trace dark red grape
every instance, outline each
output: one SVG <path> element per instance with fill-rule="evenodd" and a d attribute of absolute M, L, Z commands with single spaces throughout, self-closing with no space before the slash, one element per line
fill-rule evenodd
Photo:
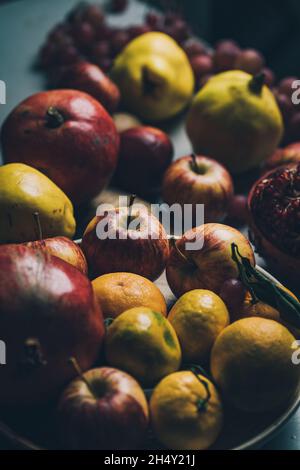
<path fill-rule="evenodd" d="M 157 13 L 150 11 L 150 12 L 146 14 L 145 18 L 146 24 L 150 26 L 150 28 L 155 28 L 162 24 L 162 16 Z"/>
<path fill-rule="evenodd" d="M 281 80 L 278 85 L 278 89 L 279 93 L 283 94 L 289 97 L 291 97 L 291 96 L 294 91 L 293 87 L 292 86 L 294 82 L 298 80 L 298 78 L 296 77 L 288 77 Z"/>
<path fill-rule="evenodd" d="M 238 226 L 245 225 L 247 224 L 248 215 L 247 202 L 247 197 L 243 195 L 234 195 L 231 200 L 228 209 L 227 219 L 228 223 L 231 223 Z"/>
<path fill-rule="evenodd" d="M 289 124 L 288 132 L 288 136 L 291 141 L 299 141 L 300 139 L 300 113 L 298 112 L 291 117 Z"/>
<path fill-rule="evenodd" d="M 197 55 L 202 55 L 206 53 L 206 49 L 207 49 L 203 43 L 194 39 L 189 39 L 191 40 L 187 40 L 183 45 L 183 48 L 186 53 L 190 58 Z"/>
<path fill-rule="evenodd" d="M 178 19 L 171 25 L 170 25 L 168 30 L 165 31 L 169 31 L 169 35 L 174 38 L 177 42 L 181 43 L 181 42 L 186 40 L 190 35 L 190 32 L 188 24 L 183 20 L 182 19 Z"/>
<path fill-rule="evenodd" d="M 239 55 L 237 56 L 235 64 L 235 68 L 242 70 L 250 74 L 254 75 L 260 73 L 263 68 L 265 63 L 264 58 L 261 53 L 253 49 L 246 49 L 241 51 Z"/>
<path fill-rule="evenodd" d="M 111 50 L 110 45 L 108 41 L 99 41 L 92 46 L 90 53 L 90 55 L 92 59 L 96 64 L 100 63 L 103 58 L 107 58 L 110 57 Z"/>
<path fill-rule="evenodd" d="M 240 53 L 240 48 L 234 43 L 230 41 L 224 41 L 218 45 L 215 52 L 214 57 L 214 70 L 217 72 L 221 72 L 234 69 L 235 68 L 235 64 L 237 57 Z"/>
<path fill-rule="evenodd" d="M 61 65 L 68 65 L 74 63 L 79 60 L 80 57 L 78 51 L 75 46 L 71 45 L 69 45 L 58 50 L 57 55 L 57 62 Z"/>
<path fill-rule="evenodd" d="M 211 57 L 207 55 L 198 55 L 191 58 L 190 62 L 195 76 L 196 82 L 198 82 L 203 76 L 211 73 L 213 68 L 213 62 Z"/>
<path fill-rule="evenodd" d="M 97 63 L 97 64 L 104 72 L 108 72 L 111 68 L 113 63 L 112 59 L 108 58 L 104 58 Z"/>
<path fill-rule="evenodd" d="M 73 28 L 73 37 L 75 41 L 76 44 L 81 48 L 81 47 L 85 47 L 91 44 L 95 39 L 95 31 L 94 27 L 88 22 L 86 21 L 79 24 L 75 24 Z"/>
<path fill-rule="evenodd" d="M 172 11 L 167 11 L 164 16 L 163 18 L 163 22 L 165 26 L 170 26 L 174 24 L 177 20 L 182 20 L 181 16 L 179 13 Z"/>
<path fill-rule="evenodd" d="M 129 35 L 130 39 L 132 39 L 146 33 L 151 31 L 152 29 L 147 25 L 133 25 L 127 28 L 127 32 Z"/>
<path fill-rule="evenodd" d="M 112 27 L 104 23 L 95 29 L 96 39 L 97 40 L 99 41 L 104 40 L 110 40 L 115 33 L 116 31 L 120 31 Z"/>
<path fill-rule="evenodd" d="M 98 28 L 104 22 L 105 18 L 104 14 L 100 6 L 98 5 L 92 4 L 94 5 L 87 5 L 85 9 L 82 14 L 82 20 L 87 22 L 91 24 L 94 28 Z"/>
<path fill-rule="evenodd" d="M 113 55 L 115 55 L 121 51 L 127 44 L 129 42 L 130 38 L 129 34 L 124 30 L 120 30 L 115 32 L 115 33 L 112 37 L 110 43 Z"/>
<path fill-rule="evenodd" d="M 283 94 L 278 91 L 275 95 L 276 100 L 282 114 L 283 118 L 286 124 L 290 120 L 295 111 L 294 105 L 293 104 L 291 100 L 288 96 Z"/>
<path fill-rule="evenodd" d="M 261 71 L 264 73 L 265 77 L 265 84 L 270 87 L 274 84 L 275 80 L 275 76 L 272 70 L 266 67 Z"/>
<path fill-rule="evenodd" d="M 221 290 L 219 294 L 222 299 L 226 305 L 228 309 L 230 314 L 231 320 L 234 320 L 239 314 L 243 306 L 244 301 L 246 293 L 246 289 L 240 280 L 236 279 L 229 279 L 224 282 L 222 286 Z"/>

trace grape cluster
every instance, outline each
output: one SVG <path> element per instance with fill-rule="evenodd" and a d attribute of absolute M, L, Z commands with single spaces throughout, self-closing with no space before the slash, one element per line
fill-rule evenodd
<path fill-rule="evenodd" d="M 81 60 L 86 60 L 96 64 L 105 72 L 109 71 L 115 58 L 132 39 L 150 31 L 156 31 L 166 33 L 179 43 L 188 56 L 195 76 L 196 90 L 200 89 L 212 75 L 229 70 L 238 69 L 253 74 L 264 73 L 266 83 L 273 91 L 283 116 L 286 131 L 282 143 L 289 143 L 300 139 L 300 107 L 292 103 L 291 96 L 293 90 L 292 83 L 297 77 L 289 77 L 275 84 L 275 76 L 271 69 L 265 67 L 265 59 L 259 51 L 252 49 L 242 49 L 235 41 L 227 39 L 218 42 L 213 50 L 208 48 L 201 40 L 195 38 L 189 25 L 179 13 L 172 11 L 167 11 L 163 13 L 151 12 L 147 13 L 143 24 L 138 24 L 123 28 L 117 28 L 108 24 L 105 13 L 100 6 L 86 3 L 79 3 L 67 16 L 64 20 L 52 29 L 40 51 L 39 58 L 39 65 L 49 76 L 58 74 L 59 69 Z M 127 0 L 111 0 L 109 11 L 114 12 L 123 11 L 127 5 Z"/>

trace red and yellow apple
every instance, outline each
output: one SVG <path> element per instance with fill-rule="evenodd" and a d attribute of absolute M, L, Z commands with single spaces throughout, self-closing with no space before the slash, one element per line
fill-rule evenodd
<path fill-rule="evenodd" d="M 90 370 L 70 383 L 61 396 L 58 410 L 62 442 L 68 449 L 107 450 L 117 450 L 137 449 L 145 438 L 148 422 L 148 405 L 143 390 L 133 377 L 120 370 L 108 367 L 103 367 Z"/>
<path fill-rule="evenodd" d="M 94 278 L 106 273 L 119 272 L 129 272 L 138 274 L 151 280 L 157 279 L 165 268 L 169 253 L 169 244 L 166 232 L 156 217 L 149 212 L 146 208 L 139 205 L 130 207 L 118 208 L 112 210 L 108 210 L 105 214 L 94 217 L 87 227 L 84 234 L 81 246 L 88 262 L 89 268 Z"/>
<path fill-rule="evenodd" d="M 29 247 L 58 257 L 69 263 L 78 269 L 87 276 L 88 270 L 87 262 L 83 253 L 79 245 L 70 239 L 66 237 L 53 237 L 26 243 L 25 245 Z"/>
<path fill-rule="evenodd" d="M 167 279 L 170 287 L 175 296 L 178 297 L 191 290 L 196 289 L 207 289 L 219 294 L 225 281 L 238 278 L 239 274 L 237 266 L 232 257 L 231 246 L 233 242 L 237 245 L 242 256 L 248 258 L 252 265 L 256 265 L 253 251 L 249 242 L 242 233 L 232 227 L 221 224 L 212 223 L 208 223 L 187 231 L 176 243 L 172 248 L 166 270 Z"/>
<path fill-rule="evenodd" d="M 233 195 L 233 184 L 232 179 L 228 171 L 219 162 L 207 157 L 193 154 L 193 155 L 180 158 L 171 164 L 165 173 L 163 181 L 162 195 L 165 202 L 171 205 L 178 203 L 182 206 L 189 204 L 193 204 L 193 215 L 194 221 L 196 220 L 195 213 L 197 204 L 203 204 L 205 222 L 216 222 L 222 220 L 226 215 L 230 201 Z"/>

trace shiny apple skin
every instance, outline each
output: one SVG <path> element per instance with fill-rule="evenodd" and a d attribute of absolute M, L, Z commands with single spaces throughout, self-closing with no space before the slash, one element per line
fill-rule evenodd
<path fill-rule="evenodd" d="M 110 113 L 114 112 L 117 108 L 120 100 L 120 92 L 117 86 L 97 65 L 87 62 L 82 61 L 71 65 L 64 70 L 57 84 L 58 88 L 68 88 L 82 91 L 89 94 L 102 104 L 106 110 Z"/>
<path fill-rule="evenodd" d="M 0 401 L 2 405 L 11 404 L 15 405 L 43 403 L 56 397 L 61 390 L 76 374 L 69 363 L 69 358 L 74 355 L 83 370 L 89 369 L 95 362 L 99 355 L 104 335 L 104 327 L 102 313 L 93 293 L 91 282 L 77 269 L 55 256 L 21 245 L 6 245 L 0 247 L 0 323 L 1 339 L 6 343 L 7 357 L 7 364 L 0 368 Z M 47 364 L 29 363 L 25 343 L 32 339 L 39 342 L 42 359 Z"/>
<path fill-rule="evenodd" d="M 166 270 L 166 274 L 169 285 L 172 291 L 177 298 L 184 294 L 184 293 L 194 289 L 207 289 L 219 294 L 225 281 L 231 279 L 237 279 L 239 275 L 236 263 L 232 260 L 231 253 L 231 244 L 236 242 L 242 255 L 248 258 L 253 266 L 255 265 L 255 259 L 253 251 L 249 242 L 238 230 L 226 225 L 214 223 L 208 223 L 195 228 L 185 233 L 181 239 L 176 242 L 177 249 L 172 247 Z M 191 251 L 185 249 L 186 243 L 190 241 L 195 233 L 204 239 L 204 244 L 202 249 Z"/>
<path fill-rule="evenodd" d="M 54 256 L 56 256 L 71 264 L 84 274 L 87 275 L 88 273 L 88 269 L 87 262 L 83 253 L 81 249 L 78 244 L 74 242 L 70 239 L 66 237 L 52 237 L 54 238 L 49 238 L 26 243 L 25 245 L 31 248 L 45 252 L 49 253 Z"/>
<path fill-rule="evenodd" d="M 1 137 L 4 162 L 21 162 L 36 168 L 44 173 L 62 189 L 75 204 L 86 202 L 99 193 L 106 185 L 116 167 L 119 147 L 119 137 L 112 119 L 100 103 L 88 94 L 74 90 L 53 90 L 35 94 L 28 98 L 16 107 L 9 115 L 3 124 Z M 58 111 L 63 118 L 63 122 L 56 127 L 50 127 L 56 125 L 47 113 L 51 107 Z"/>
<path fill-rule="evenodd" d="M 119 159 L 115 176 L 116 182 L 119 186 L 128 191 L 142 195 L 146 195 L 152 192 L 158 191 L 161 185 L 163 176 L 165 171 L 171 162 L 174 154 L 173 144 L 167 134 L 161 130 L 153 127 L 145 126 L 141 126 L 131 128 L 120 133 L 120 150 Z"/>
<path fill-rule="evenodd" d="M 200 174 L 193 170 L 192 156 L 185 156 L 172 163 L 166 172 L 164 176 L 162 192 L 163 200 L 170 205 L 177 203 L 182 205 L 187 204 L 193 204 L 194 209 L 196 204 L 204 204 L 204 214 L 205 222 L 218 222 L 225 218 L 233 193 L 233 181 L 228 171 L 223 166 L 213 159 L 203 156 L 196 156 L 196 162 L 199 169 L 204 173 Z M 195 208 L 194 210 L 194 221 L 195 219 Z"/>
<path fill-rule="evenodd" d="M 124 223 L 120 229 L 116 228 L 120 215 L 120 209 L 108 211 L 107 216 L 96 216 L 89 224 L 84 233 L 81 247 L 86 257 L 93 279 L 103 274 L 115 272 L 129 272 L 141 275 L 153 281 L 161 275 L 165 268 L 169 254 L 169 244 L 165 230 L 156 217 L 151 214 L 145 209 L 137 210 L 139 211 L 132 210 L 132 215 L 136 215 L 139 213 L 144 222 L 151 227 L 151 232 L 131 230 L 128 232 L 124 221 L 127 219 L 128 209 L 124 208 L 124 217 L 122 214 L 122 219 Z M 96 232 L 97 225 L 105 220 L 106 219 L 109 233 L 116 233 L 116 239 L 109 238 L 99 239 Z M 122 238 L 128 235 L 127 239 Z"/>
<path fill-rule="evenodd" d="M 84 381 L 79 378 L 70 383 L 63 393 L 59 403 L 58 411 L 62 440 L 66 448 L 71 449 L 120 450 L 137 449 L 143 441 L 148 423 L 148 405 L 143 391 L 137 382 L 128 373 L 112 368 L 105 367 L 90 370 L 83 375 L 94 390 L 98 389 L 99 393 L 93 394 Z"/>

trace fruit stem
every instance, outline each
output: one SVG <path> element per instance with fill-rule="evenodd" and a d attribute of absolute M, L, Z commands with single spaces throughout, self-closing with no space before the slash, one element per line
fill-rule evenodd
<path fill-rule="evenodd" d="M 92 386 L 88 380 L 87 380 L 82 371 L 76 359 L 77 358 L 71 357 L 69 360 L 70 364 L 72 365 L 76 372 L 79 378 L 84 382 L 91 393 L 95 398 L 97 398 L 95 394 Z"/>
<path fill-rule="evenodd" d="M 192 169 L 195 173 L 199 173 L 199 168 L 197 162 L 196 155 L 197 154 L 193 153 L 191 155 L 192 162 L 191 160 L 191 165 Z"/>
<path fill-rule="evenodd" d="M 60 127 L 64 122 L 64 118 L 62 114 L 57 109 L 57 108 L 51 106 L 47 109 L 46 116 L 46 123 L 47 127 L 54 129 Z"/>
<path fill-rule="evenodd" d="M 249 82 L 249 90 L 256 94 L 261 94 L 263 87 L 265 83 L 265 75 L 264 73 L 260 73 L 254 76 L 253 76 Z"/>
<path fill-rule="evenodd" d="M 211 394 L 208 382 L 207 381 L 200 378 L 198 368 L 197 366 L 192 366 L 190 369 L 200 383 L 204 386 L 206 393 L 206 397 L 203 399 L 198 399 L 197 402 L 197 407 L 198 411 L 203 412 L 201 411 L 206 411 L 207 407 L 207 405 L 211 397 Z M 201 369 L 200 366 L 199 369 Z"/>
<path fill-rule="evenodd" d="M 240 277 L 240 279 L 244 285 L 250 292 L 254 302 L 259 301 L 266 303 L 279 311 L 281 316 L 284 320 L 297 328 L 300 328 L 300 304 L 298 300 L 291 295 L 279 284 L 272 281 L 261 272 L 252 266 L 248 258 L 242 256 L 239 251 L 238 246 L 234 243 L 231 244 L 232 254 L 232 259 L 236 262 Z"/>
<path fill-rule="evenodd" d="M 43 235 L 41 225 L 39 214 L 39 212 L 34 212 L 34 214 L 33 214 L 37 230 L 38 238 L 41 241 L 43 239 Z"/>
<path fill-rule="evenodd" d="M 134 201 L 136 197 L 135 193 L 130 196 L 128 208 L 127 223 L 127 231 L 129 228 L 129 226 L 132 220 L 132 208 Z"/>
<path fill-rule="evenodd" d="M 174 236 L 170 236 L 170 238 L 169 238 L 171 243 L 180 257 L 186 262 L 194 266 L 194 263 L 185 256 L 179 248 L 176 242 L 177 240 Z"/>

